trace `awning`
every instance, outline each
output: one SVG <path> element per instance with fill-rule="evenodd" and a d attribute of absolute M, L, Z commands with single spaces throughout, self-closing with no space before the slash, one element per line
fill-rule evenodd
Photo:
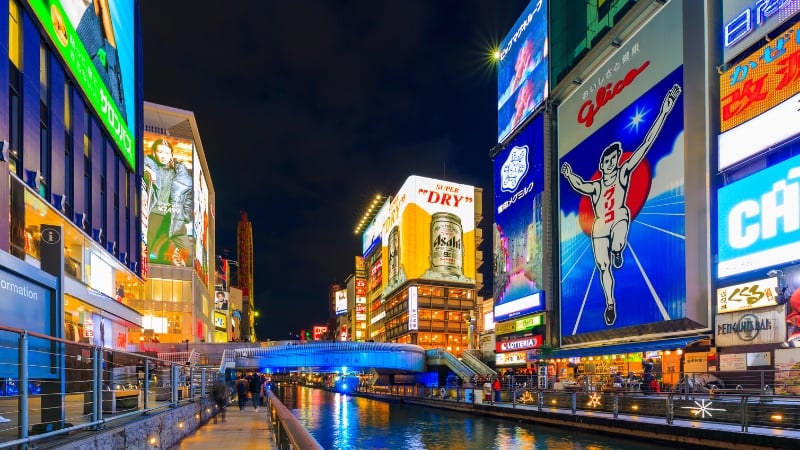
<path fill-rule="evenodd" d="M 589 356 L 597 356 L 613 354 L 620 354 L 644 352 L 648 351 L 671 350 L 681 349 L 690 344 L 708 338 L 708 336 L 699 335 L 699 336 L 684 337 L 667 339 L 652 341 L 644 341 L 610 345 L 604 345 L 580 348 L 561 349 L 554 352 L 553 358 L 563 358 Z"/>

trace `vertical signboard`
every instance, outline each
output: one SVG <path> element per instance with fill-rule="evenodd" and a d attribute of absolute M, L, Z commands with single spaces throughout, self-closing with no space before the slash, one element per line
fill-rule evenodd
<path fill-rule="evenodd" d="M 193 185 L 194 189 L 193 196 L 193 228 L 192 230 L 195 242 L 194 249 L 194 268 L 200 279 L 208 286 L 209 284 L 209 254 L 210 252 L 208 238 L 209 214 L 209 197 L 208 186 L 206 176 L 202 168 L 199 156 L 195 150 L 193 153 Z"/>
<path fill-rule="evenodd" d="M 383 226 L 381 242 L 383 246 L 383 296 L 387 296 L 406 281 L 415 279 L 440 280 L 470 284 L 475 284 L 475 238 L 474 187 L 435 179 L 410 176 L 403 185 L 391 204 L 387 218 Z"/>
<path fill-rule="evenodd" d="M 93 1 L 73 0 L 27 0 L 30 6 L 79 86 L 92 106 L 123 157 L 132 169 L 136 169 L 136 148 L 134 135 L 136 114 L 135 75 L 135 15 L 134 0 L 97 0 Z"/>
<path fill-rule="evenodd" d="M 411 332 L 411 330 L 418 330 L 418 286 L 412 286 L 409 288 L 408 299 L 408 328 Z"/>
<path fill-rule="evenodd" d="M 194 146 L 191 141 L 174 137 L 145 132 L 143 138 L 143 146 L 145 150 L 143 183 L 142 190 L 142 237 L 149 262 L 183 267 L 191 263 L 190 257 L 194 244 L 194 233 L 192 216 L 194 212 L 192 164 Z"/>
<path fill-rule="evenodd" d="M 675 23 L 682 23 L 682 2 L 669 2 L 637 34 L 633 36 L 570 97 L 559 108 L 558 134 L 561 278 L 562 294 L 561 315 L 562 337 L 664 321 L 686 317 L 684 186 L 682 33 L 675 33 Z"/>
<path fill-rule="evenodd" d="M 548 65 L 547 0 L 532 0 L 499 47 L 498 78 L 498 142 L 502 142 L 508 136 L 547 98 L 549 88 L 548 83 Z"/>
<path fill-rule="evenodd" d="M 494 252 L 493 276 L 494 284 L 494 321 L 500 321 L 539 310 L 544 308 L 543 296 L 538 294 L 542 289 L 542 198 L 544 175 L 543 149 L 544 145 L 544 118 L 540 115 L 522 130 L 503 152 L 497 155 L 494 160 L 495 223 L 493 232 Z"/>

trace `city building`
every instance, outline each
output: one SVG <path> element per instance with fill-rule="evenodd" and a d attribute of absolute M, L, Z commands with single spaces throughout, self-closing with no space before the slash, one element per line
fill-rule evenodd
<path fill-rule="evenodd" d="M 257 310 L 255 309 L 253 288 L 254 286 L 254 272 L 253 239 L 252 224 L 249 220 L 246 212 L 242 212 L 240 219 L 237 225 L 237 232 L 238 286 L 242 292 L 240 339 L 244 341 L 255 342 L 256 338 L 255 327 L 254 327 Z"/>
<path fill-rule="evenodd" d="M 215 249 L 214 191 L 197 123 L 193 112 L 172 107 L 144 102 L 143 173 L 141 187 L 141 210 L 142 249 L 144 255 L 142 275 L 147 279 L 142 296 L 129 303 L 144 315 L 140 333 L 131 333 L 132 341 L 145 345 L 149 342 L 212 342 L 216 340 L 228 341 L 224 336 L 214 333 L 219 322 L 215 313 L 214 285 L 215 279 Z"/>
<path fill-rule="evenodd" d="M 363 241 L 368 263 L 363 264 L 363 290 L 355 293 L 355 308 L 365 307 L 364 319 L 369 325 L 364 334 L 372 340 L 420 345 L 425 348 L 444 348 L 458 356 L 464 351 L 473 347 L 474 325 L 472 320 L 478 299 L 477 293 L 483 285 L 482 275 L 478 270 L 483 263 L 482 252 L 477 249 L 483 240 L 479 225 L 482 219 L 482 189 L 468 185 L 411 175 L 397 193 L 380 208 L 366 229 Z M 354 283 L 358 290 L 357 274 Z"/>
<path fill-rule="evenodd" d="M 0 81 L 8 88 L 0 90 L 0 135 L 0 175 L 6 179 L 0 186 L 0 306 L 3 325 L 111 349 L 126 349 L 132 332 L 142 329 L 143 316 L 132 304 L 142 296 L 144 283 L 141 277 L 138 180 L 142 169 L 138 139 L 142 125 L 141 49 L 138 40 L 138 10 L 135 2 L 110 2 L 112 25 L 118 38 L 115 54 L 106 55 L 114 64 L 103 65 L 91 58 L 91 36 L 75 33 L 80 23 L 98 21 L 85 6 L 35 0 L 9 0 L 7 27 L 1 48 L 8 58 L 0 58 Z M 31 377 L 50 378 L 64 373 L 49 370 L 50 362 L 41 360 L 42 373 L 31 373 Z M 49 348 L 31 348 L 32 358 L 45 358 Z M 16 377 L 16 368 L 9 365 L 2 377 Z M 16 341 L 3 344 L 10 349 L 17 347 Z"/>

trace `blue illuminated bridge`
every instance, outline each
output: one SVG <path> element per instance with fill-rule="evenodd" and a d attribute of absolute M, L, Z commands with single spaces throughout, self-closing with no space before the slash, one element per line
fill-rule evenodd
<path fill-rule="evenodd" d="M 241 370 L 252 369 L 277 371 L 302 369 L 323 372 L 336 372 L 345 367 L 349 370 L 362 370 L 375 369 L 384 373 L 397 373 L 426 372 L 428 365 L 447 366 L 458 376 L 466 381 L 477 373 L 495 372 L 472 358 L 459 359 L 443 349 L 425 349 L 416 345 L 379 342 L 278 341 L 247 348 L 226 349 L 221 357 L 220 371 L 224 372 L 229 369 Z"/>

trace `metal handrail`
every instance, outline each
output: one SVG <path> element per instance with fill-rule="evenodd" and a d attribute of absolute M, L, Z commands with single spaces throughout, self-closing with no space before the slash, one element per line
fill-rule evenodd
<path fill-rule="evenodd" d="M 279 450 L 287 449 L 322 450 L 323 448 L 301 423 L 280 401 L 273 391 L 267 390 L 268 401 L 267 402 L 270 414 L 270 421 L 277 446 Z"/>

